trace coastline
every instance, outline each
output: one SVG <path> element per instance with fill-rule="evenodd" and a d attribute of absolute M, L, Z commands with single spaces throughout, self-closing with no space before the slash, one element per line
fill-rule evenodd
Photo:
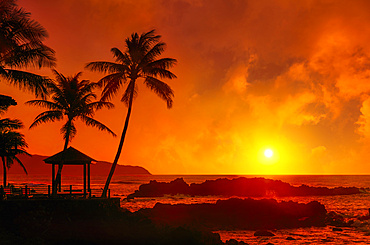
<path fill-rule="evenodd" d="M 182 234 L 186 233 L 190 236 L 194 236 L 193 232 L 198 233 L 197 237 L 201 237 L 199 234 L 217 233 L 219 237 L 218 241 L 225 243 L 230 239 L 234 239 L 238 241 L 243 241 L 249 244 L 255 244 L 279 243 L 290 237 L 296 238 L 291 244 L 301 244 L 308 241 L 318 244 L 325 243 L 329 241 L 345 241 L 351 238 L 359 244 L 367 244 L 362 241 L 368 241 L 369 225 L 368 221 L 356 221 L 354 226 L 347 227 L 343 227 L 341 232 L 331 230 L 336 226 L 329 225 L 318 228 L 314 227 L 272 230 L 275 235 L 274 237 L 256 237 L 253 235 L 255 231 L 240 230 L 227 230 L 213 229 L 201 232 L 193 230 L 191 231 L 186 230 L 175 231 Z M 139 209 L 133 207 L 147 208 L 152 209 L 158 202 L 175 205 L 183 203 L 188 204 L 215 203 L 219 200 L 227 200 L 218 196 L 193 197 L 184 195 L 168 195 L 158 198 L 153 197 L 143 198 L 136 198 L 130 202 L 123 199 L 129 194 L 138 189 L 141 184 L 147 184 L 152 179 L 156 179 L 159 181 L 173 181 L 175 176 L 117 176 L 112 183 L 112 196 L 116 197 L 121 199 L 121 208 L 134 208 L 131 212 L 125 212 L 125 223 L 128 217 L 139 217 L 139 214 L 133 214 Z M 299 203 L 307 203 L 311 201 L 318 201 L 324 205 L 328 212 L 334 211 L 344 217 L 346 222 L 350 219 L 367 214 L 367 210 L 370 205 L 370 197 L 368 193 L 360 193 L 362 194 L 325 197 L 326 196 L 292 197 L 271 197 L 279 202 L 284 201 L 288 202 L 293 201 Z M 365 183 L 370 179 L 370 176 L 364 176 L 367 178 L 354 180 L 352 176 L 347 177 L 354 182 L 347 182 L 348 179 L 343 180 L 345 183 L 340 182 L 332 183 L 330 177 L 326 176 L 318 178 L 315 176 L 304 176 L 305 178 L 312 177 L 312 185 L 320 186 L 325 184 L 325 178 L 328 185 L 339 185 L 358 182 Z M 201 183 L 207 180 L 210 176 L 182 176 L 193 183 Z M 65 182 L 76 183 L 79 178 L 71 177 L 66 177 Z M 94 178 L 92 182 L 98 185 L 104 182 L 104 178 L 98 179 Z M 303 176 L 286 176 L 286 178 L 291 178 L 301 180 Z M 93 220 L 89 219 L 92 222 L 105 223 L 105 217 L 100 220 Z M 210 179 L 215 179 L 226 176 L 213 176 Z M 145 215 L 141 215 L 141 217 L 151 223 Z M 174 232 L 175 226 L 170 225 L 170 230 Z M 309 234 L 316 234 L 317 239 Z M 48 176 L 44 176 L 43 178 L 46 182 Z M 87 221 L 80 220 L 78 222 L 82 223 Z M 34 178 L 34 182 L 39 181 Z M 42 215 L 37 217 L 42 218 Z"/>

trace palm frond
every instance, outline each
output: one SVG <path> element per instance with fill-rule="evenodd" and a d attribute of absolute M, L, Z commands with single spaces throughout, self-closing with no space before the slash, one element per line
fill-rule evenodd
<path fill-rule="evenodd" d="M 20 129 L 24 127 L 23 123 L 20 120 L 16 119 L 12 119 L 6 118 L 4 119 L 0 119 L 0 131 L 3 130 L 15 130 Z"/>
<path fill-rule="evenodd" d="M 173 99 L 174 93 L 170 86 L 165 83 L 161 81 L 156 78 L 148 76 L 145 80 L 145 85 L 154 92 L 161 98 L 166 101 L 168 109 L 169 108 L 171 108 L 173 103 Z"/>
<path fill-rule="evenodd" d="M 61 83 L 67 80 L 65 76 L 57 71 L 58 70 L 52 69 L 52 71 L 56 78 L 56 81 L 59 83 Z"/>
<path fill-rule="evenodd" d="M 36 117 L 34 121 L 30 126 L 29 128 L 31 129 L 40 124 L 48 122 L 52 122 L 56 121 L 64 119 L 63 118 L 63 114 L 61 111 L 57 110 L 52 110 L 50 111 L 46 111 L 41 113 Z"/>
<path fill-rule="evenodd" d="M 14 106 L 18 104 L 17 103 L 13 98 L 9 96 L 3 95 L 0 94 L 0 115 L 3 111 L 4 113 L 10 106 Z"/>
<path fill-rule="evenodd" d="M 155 60 L 156 57 L 162 54 L 166 46 L 167 45 L 163 42 L 160 42 L 156 44 L 147 52 L 146 52 L 144 56 L 140 62 L 139 67 L 143 67 L 147 64 Z"/>
<path fill-rule="evenodd" d="M 17 6 L 13 0 L 9 0 L 5 1 L 1 1 L 1 8 L 2 12 L 1 18 L 3 34 L 3 38 L 6 43 L 11 46 L 18 45 L 23 43 L 32 42 L 40 42 L 44 40 L 48 35 L 45 29 L 39 23 L 35 21 L 30 18 L 30 13 L 25 11 L 21 8 Z"/>
<path fill-rule="evenodd" d="M 148 69 L 152 68 L 156 68 L 167 69 L 171 68 L 177 64 L 177 60 L 172 58 L 160 58 L 162 59 L 155 60 L 147 64 Z"/>
<path fill-rule="evenodd" d="M 152 68 L 145 70 L 144 74 L 151 76 L 155 76 L 156 78 L 158 75 L 161 79 L 165 78 L 169 79 L 173 79 L 177 78 L 175 74 L 174 74 L 168 70 L 160 68 Z"/>
<path fill-rule="evenodd" d="M 101 85 L 102 87 L 104 84 L 104 88 L 101 95 L 101 100 L 104 101 L 111 99 L 114 95 L 116 95 L 119 90 L 123 84 L 126 80 L 125 77 L 123 77 L 121 73 L 115 73 L 106 76 L 99 80 L 99 82 Z"/>
<path fill-rule="evenodd" d="M 88 107 L 92 109 L 93 110 L 99 110 L 103 108 L 111 109 L 114 108 L 114 104 L 110 102 L 102 101 L 95 101 L 97 102 L 93 102 L 89 104 L 88 103 Z"/>
<path fill-rule="evenodd" d="M 51 82 L 52 81 L 48 78 L 44 76 L 37 75 L 29 72 L 22 71 L 9 69 L 6 69 L 7 73 L 4 77 L 10 82 L 8 83 L 16 85 L 21 89 L 25 90 L 29 90 L 32 92 L 38 97 L 44 98 L 46 97 L 48 93 L 48 89 L 47 88 Z"/>
<path fill-rule="evenodd" d="M 143 48 L 143 51 L 147 52 L 151 46 L 155 43 L 156 43 L 160 40 L 161 36 L 154 33 L 156 32 L 154 28 L 153 30 L 141 34 L 137 44 Z"/>
<path fill-rule="evenodd" d="M 122 51 L 120 49 L 116 48 L 112 48 L 111 51 L 112 52 L 114 57 L 116 58 L 116 62 L 120 62 L 121 64 L 126 66 L 126 67 L 130 65 L 132 63 L 130 58 L 131 57 L 126 54 L 127 53 L 122 53 Z M 113 70 L 112 72 L 114 72 Z"/>
<path fill-rule="evenodd" d="M 45 100 L 31 100 L 24 103 L 27 105 L 34 106 L 43 107 L 50 110 L 62 110 L 63 108 L 60 104 L 53 102 Z"/>
<path fill-rule="evenodd" d="M 126 66 L 122 64 L 118 64 L 113 62 L 98 61 L 96 62 L 91 62 L 86 65 L 85 68 L 92 71 L 96 71 L 106 73 L 120 73 L 125 71 L 126 69 L 127 71 L 127 66 Z"/>
<path fill-rule="evenodd" d="M 105 131 L 109 133 L 115 137 L 116 137 L 116 134 L 110 129 L 105 125 L 98 121 L 90 117 L 86 116 L 81 116 L 81 120 L 88 126 L 91 126 L 96 128 L 102 131 Z"/>
<path fill-rule="evenodd" d="M 33 44 L 24 44 L 13 49 L 5 54 L 2 58 L 3 62 L 6 66 L 13 67 L 27 67 L 31 66 L 39 68 L 44 67 L 54 67 L 56 64 L 55 51 L 48 47 L 44 45 L 38 43 L 35 48 Z"/>

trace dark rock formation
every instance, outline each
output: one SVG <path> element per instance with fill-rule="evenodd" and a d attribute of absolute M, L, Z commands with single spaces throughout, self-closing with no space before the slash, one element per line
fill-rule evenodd
<path fill-rule="evenodd" d="M 243 241 L 238 241 L 234 239 L 231 239 L 227 240 L 225 244 L 228 245 L 248 245 L 248 243 L 246 243 Z"/>
<path fill-rule="evenodd" d="M 175 180 L 168 183 L 164 182 L 150 181 L 150 183 L 141 185 L 137 191 L 129 196 L 129 198 L 140 197 L 160 197 L 166 195 L 173 195 L 180 194 L 196 196 L 205 196 L 210 195 L 232 197 L 232 196 L 245 197 L 272 197 L 276 196 L 280 197 L 295 196 L 319 196 L 342 195 L 356 194 L 360 193 L 360 189 L 353 187 L 338 187 L 334 188 L 320 187 L 311 187 L 306 185 L 302 185 L 298 187 L 293 186 L 279 180 L 274 180 L 262 178 L 252 178 L 238 177 L 240 178 L 229 179 L 223 178 L 215 180 L 208 180 L 202 183 L 198 184 L 193 183 L 189 185 L 181 178 Z"/>
<path fill-rule="evenodd" d="M 296 240 L 296 239 L 290 236 L 285 239 L 287 240 L 291 240 L 292 241 Z"/>
<path fill-rule="evenodd" d="M 331 231 L 338 231 L 339 232 L 344 230 L 341 228 L 335 227 L 331 229 L 333 230 Z"/>
<path fill-rule="evenodd" d="M 274 236 L 276 235 L 271 232 L 266 230 L 259 230 L 255 232 L 254 235 L 255 236 Z"/>
<path fill-rule="evenodd" d="M 143 209 L 136 212 L 148 217 L 155 223 L 163 223 L 175 226 L 201 226 L 209 228 L 213 230 L 244 229 L 248 230 L 289 228 L 313 226 L 325 226 L 326 211 L 325 207 L 316 200 L 307 204 L 300 204 L 292 201 L 286 202 L 278 202 L 272 199 L 264 199 L 260 200 L 231 198 L 227 200 L 220 200 L 215 204 L 178 204 L 174 205 L 157 203 L 152 209 Z"/>

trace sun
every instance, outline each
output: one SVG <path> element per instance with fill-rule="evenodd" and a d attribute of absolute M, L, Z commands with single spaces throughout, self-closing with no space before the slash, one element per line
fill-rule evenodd
<path fill-rule="evenodd" d="M 267 158 L 271 158 L 274 154 L 274 152 L 270 149 L 266 149 L 264 152 L 265 157 Z"/>

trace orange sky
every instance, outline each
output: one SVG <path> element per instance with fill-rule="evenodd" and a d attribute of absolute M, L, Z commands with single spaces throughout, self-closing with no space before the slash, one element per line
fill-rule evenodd
<path fill-rule="evenodd" d="M 57 70 L 65 75 L 73 75 L 80 71 L 84 72 L 82 78 L 97 81 L 103 75 L 83 70 L 87 62 L 102 60 L 113 61 L 110 50 L 113 46 L 124 50 L 124 39 L 134 32 L 144 32 L 155 28 L 169 46 L 163 56 L 178 59 L 178 65 L 172 70 L 179 78 L 168 82 L 175 91 L 174 107 L 168 111 L 165 103 L 154 95 L 143 86 L 139 87 L 139 95 L 135 102 L 126 142 L 119 163 L 142 166 L 156 174 L 370 174 L 370 1 L 320 0 L 269 0 L 250 1 L 244 0 L 157 0 L 80 0 L 19 0 L 18 4 L 23 7 L 48 30 L 50 38 L 45 43 L 55 50 L 58 61 Z M 110 161 L 114 158 L 119 139 L 78 123 L 77 135 L 72 142 L 73 146 L 96 159 Z M 63 142 L 59 130 L 62 124 L 57 122 L 42 125 L 32 130 L 23 130 L 29 145 L 29 153 L 51 155 L 63 149 Z M 24 102 L 35 97 L 0 82 L 1 93 L 13 96 L 19 105 L 11 108 L 4 116 L 21 119 L 27 127 L 42 109 L 25 106 Z M 100 111 L 95 117 L 120 135 L 127 110 L 117 97 L 114 101 L 116 109 Z M 276 152 L 272 160 L 264 159 L 263 152 L 268 147 Z M 47 75 L 51 74 L 49 70 L 43 70 L 36 73 Z"/>

